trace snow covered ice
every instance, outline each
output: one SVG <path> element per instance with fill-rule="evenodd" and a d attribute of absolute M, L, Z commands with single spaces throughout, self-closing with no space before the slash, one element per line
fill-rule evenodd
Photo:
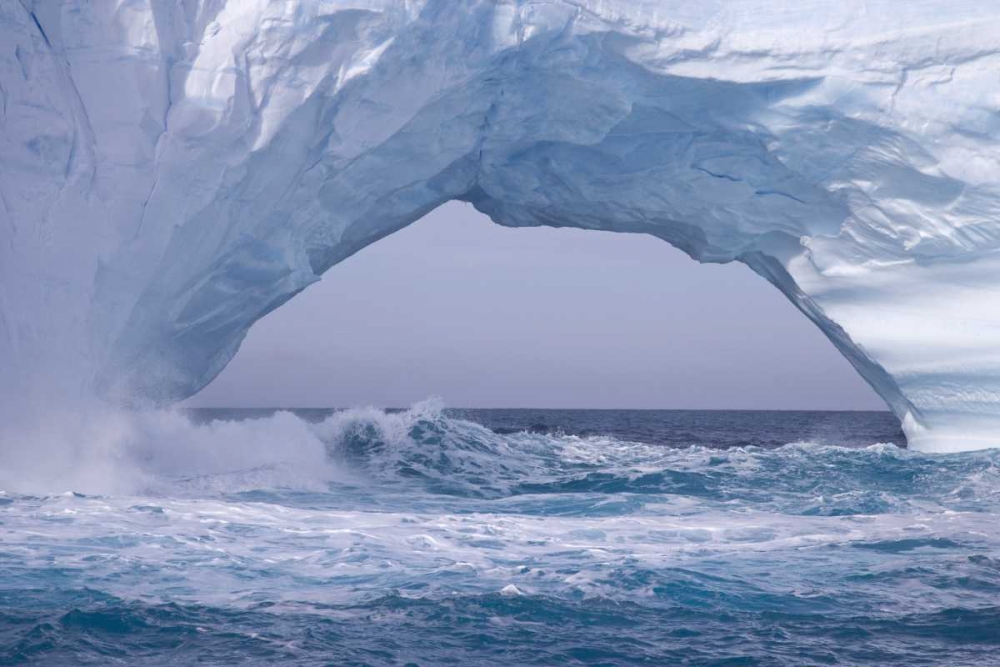
<path fill-rule="evenodd" d="M 703 262 L 742 261 L 771 282 L 823 331 L 899 416 L 912 446 L 938 451 L 1000 445 L 1000 181 L 999 14 L 987 0 L 705 0 L 536 0 L 531 2 L 456 0 L 224 0 L 142 1 L 13 0 L 0 4 L 0 397 L 9 413 L 21 413 L 34 397 L 165 403 L 194 394 L 226 366 L 252 323 L 312 283 L 329 267 L 452 199 L 468 201 L 499 224 L 568 226 L 655 235 Z"/>

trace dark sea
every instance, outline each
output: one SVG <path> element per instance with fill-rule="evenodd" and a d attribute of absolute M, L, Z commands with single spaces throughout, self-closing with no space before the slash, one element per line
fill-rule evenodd
<path fill-rule="evenodd" d="M 657 666 L 1000 665 L 1000 451 L 931 455 L 908 451 L 895 418 L 887 413 L 838 412 L 447 410 L 427 401 L 408 410 L 154 412 L 112 419 L 101 429 L 80 430 L 81 447 L 59 461 L 40 452 L 36 464 L 0 478 L 0 665 L 300 665 L 304 666 L 653 665 Z"/>

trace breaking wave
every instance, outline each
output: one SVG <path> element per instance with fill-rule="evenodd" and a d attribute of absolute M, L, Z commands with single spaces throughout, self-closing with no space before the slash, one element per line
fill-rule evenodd
<path fill-rule="evenodd" d="M 280 412 L 217 419 L 175 411 L 81 417 L 33 437 L 32 446 L 0 450 L 0 664 L 180 664 L 239 655 L 244 664 L 497 664 L 629 665 L 686 662 L 693 665 L 982 664 L 1000 645 L 993 632 L 1000 584 L 1000 539 L 992 528 L 1000 508 L 1000 452 L 926 455 L 888 444 L 794 442 L 778 446 L 710 446 L 721 432 L 728 443 L 774 439 L 774 416 L 741 414 L 738 434 L 725 415 L 705 416 L 683 434 L 659 434 L 689 446 L 663 446 L 580 427 L 563 414 L 561 427 L 482 425 L 428 401 L 403 411 L 356 409 L 320 414 Z"/>
<path fill-rule="evenodd" d="M 813 499 L 802 511 L 823 514 L 891 512 L 899 503 L 932 500 L 956 509 L 993 499 L 1000 488 L 1000 456 L 990 451 L 951 455 L 918 454 L 886 443 L 847 447 L 813 442 L 795 442 L 776 447 L 742 446 L 722 448 L 702 445 L 667 447 L 622 439 L 609 435 L 574 435 L 558 429 L 491 428 L 447 414 L 439 400 L 430 399 L 398 412 L 366 407 L 338 411 L 316 422 L 284 410 L 254 418 L 195 419 L 183 411 L 81 413 L 60 421 L 61 427 L 31 434 L 32 441 L 14 440 L 0 451 L 0 489 L 9 493 L 80 493 L 90 495 L 226 494 L 269 490 L 328 491 L 332 488 L 377 485 L 388 491 L 415 485 L 429 493 L 484 499 L 538 494 L 579 493 L 656 495 L 672 494 L 724 501 L 739 500 L 801 506 L 803 494 Z"/>

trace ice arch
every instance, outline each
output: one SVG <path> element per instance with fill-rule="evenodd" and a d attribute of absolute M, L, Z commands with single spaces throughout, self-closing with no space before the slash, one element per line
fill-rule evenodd
<path fill-rule="evenodd" d="M 999 17 L 986 0 L 816 1 L 805 11 L 759 0 L 547 0 L 227 0 L 95 2 L 20 0 L 0 7 L 0 218 L 0 349 L 6 393 L 97 391 L 117 399 L 171 401 L 195 393 L 229 361 L 252 322 L 298 293 L 332 265 L 450 199 L 469 201 L 499 224 L 572 226 L 655 235 L 703 262 L 742 261 L 774 284 L 814 321 L 901 418 L 911 443 L 932 449 L 1000 445 L 1000 295 L 994 283 L 1000 255 L 997 83 Z"/>

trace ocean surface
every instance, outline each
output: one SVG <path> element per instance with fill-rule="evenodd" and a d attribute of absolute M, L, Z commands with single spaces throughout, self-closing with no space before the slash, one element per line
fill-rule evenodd
<path fill-rule="evenodd" d="M 60 449 L 26 442 L 22 458 L 5 458 L 0 481 L 0 665 L 688 665 L 693 666 L 1000 665 L 1000 452 L 928 455 L 906 450 L 897 424 L 888 413 L 480 410 L 446 410 L 428 401 L 407 410 L 157 412 L 111 418 L 102 427 L 73 429 L 74 444 Z"/>

